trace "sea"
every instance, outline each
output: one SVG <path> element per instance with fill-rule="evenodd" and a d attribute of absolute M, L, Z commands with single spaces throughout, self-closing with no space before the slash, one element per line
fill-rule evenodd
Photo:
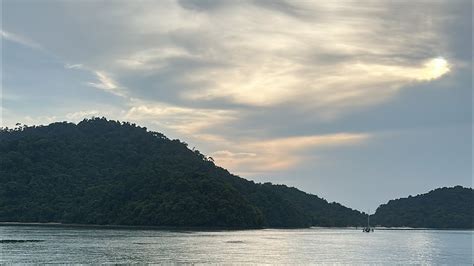
<path fill-rule="evenodd" d="M 185 264 L 314 264 L 396 264 L 473 265 L 473 231 L 455 230 L 389 230 L 377 229 L 372 233 L 365 233 L 360 229 L 331 229 L 325 228 L 238 230 L 189 230 L 169 229 L 165 230 L 130 228 L 102 228 L 69 226 L 11 225 L 1 225 L 0 230 L 0 264 L 20 263 L 37 264 L 53 263 L 70 264 L 118 264 L 141 263 Z"/>

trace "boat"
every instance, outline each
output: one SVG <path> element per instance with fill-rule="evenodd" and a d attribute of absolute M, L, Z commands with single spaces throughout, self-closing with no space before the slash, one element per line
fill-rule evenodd
<path fill-rule="evenodd" d="M 367 233 L 374 232 L 374 228 L 371 228 L 370 225 L 370 216 L 371 215 L 367 214 L 367 226 L 365 228 L 364 227 L 362 231 Z"/>

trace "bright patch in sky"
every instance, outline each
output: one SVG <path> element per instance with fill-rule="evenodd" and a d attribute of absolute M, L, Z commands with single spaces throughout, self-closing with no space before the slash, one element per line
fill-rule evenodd
<path fill-rule="evenodd" d="M 450 71 L 450 67 L 447 61 L 442 57 L 438 57 L 431 60 L 425 64 L 426 74 L 426 79 L 436 79 L 442 76 Z"/>

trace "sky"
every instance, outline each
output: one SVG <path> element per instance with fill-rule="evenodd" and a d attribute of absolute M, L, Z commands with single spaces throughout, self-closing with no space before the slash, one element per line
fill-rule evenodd
<path fill-rule="evenodd" d="M 424 193 L 438 187 L 458 185 L 472 187 L 472 109 L 472 1 L 453 0 L 445 1 L 396 1 L 200 0 L 126 1 L 2 0 L 1 55 L 1 126 L 14 127 L 16 123 L 40 125 L 58 121 L 76 122 L 95 116 L 134 123 L 183 141 L 214 159 L 217 164 L 242 177 L 256 181 L 285 184 L 372 214 L 379 205 L 391 199 Z"/>

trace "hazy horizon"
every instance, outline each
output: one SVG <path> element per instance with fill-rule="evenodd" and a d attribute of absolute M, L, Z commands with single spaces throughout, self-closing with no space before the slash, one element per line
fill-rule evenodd
<path fill-rule="evenodd" d="M 125 2 L 22 1 L 2 0 L 1 126 L 14 127 L 16 123 L 36 125 L 60 121 L 76 122 L 94 116 L 130 122 L 181 140 L 214 158 L 217 164 L 242 177 L 256 181 L 286 184 L 362 211 L 374 212 L 376 207 L 391 199 L 424 193 L 439 187 L 460 185 L 472 188 L 472 99 L 472 1 L 367 2 L 283 1 L 151 1 Z"/>

